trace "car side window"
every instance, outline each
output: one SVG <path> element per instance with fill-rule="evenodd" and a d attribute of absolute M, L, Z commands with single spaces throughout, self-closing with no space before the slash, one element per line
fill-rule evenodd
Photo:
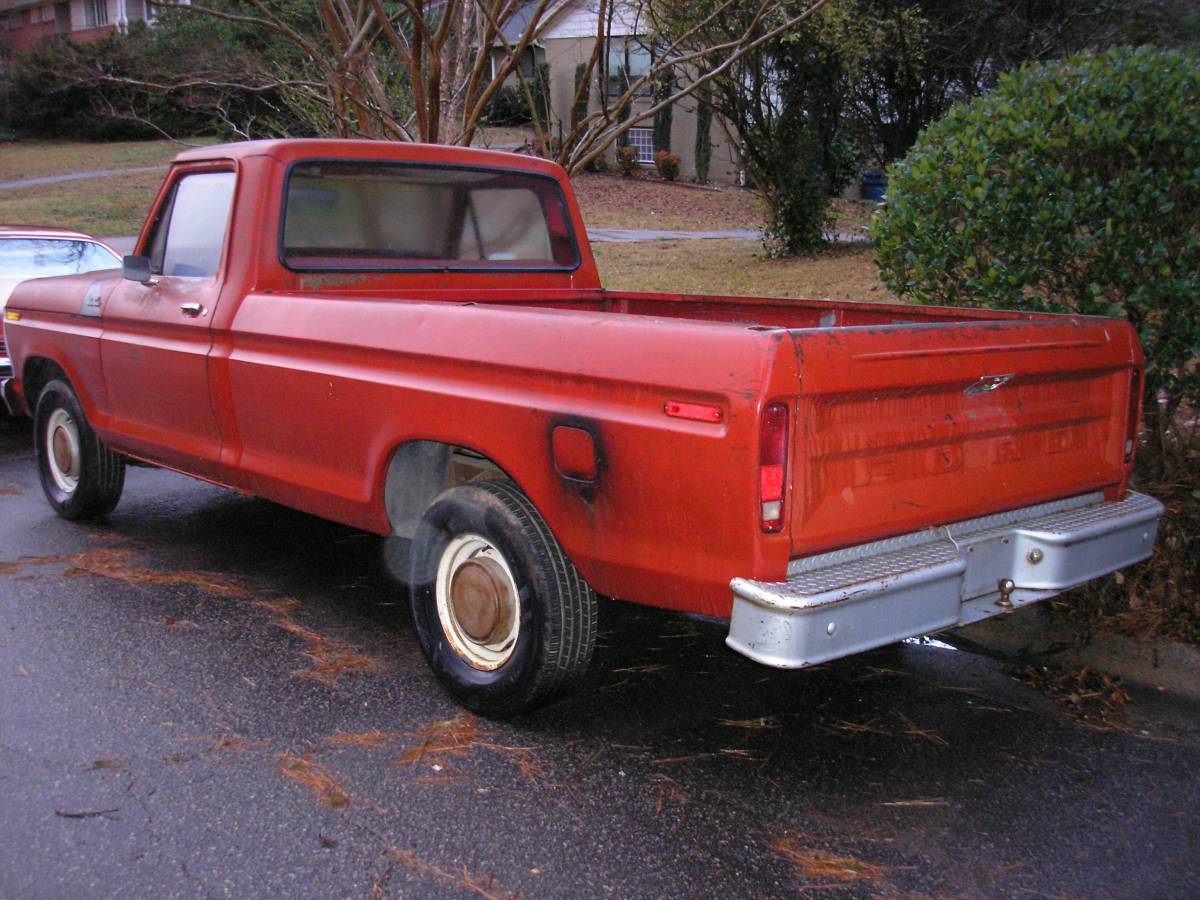
<path fill-rule="evenodd" d="M 214 276 L 218 266 L 230 215 L 235 179 L 234 172 L 207 172 L 185 175 L 177 181 L 150 241 L 151 271 L 167 276 L 204 278 Z"/>

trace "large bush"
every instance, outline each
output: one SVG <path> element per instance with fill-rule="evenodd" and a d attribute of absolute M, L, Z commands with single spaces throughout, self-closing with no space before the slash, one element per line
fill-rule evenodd
<path fill-rule="evenodd" d="M 1185 52 L 1142 47 L 1083 54 L 1041 66 L 1027 66 L 1002 77 L 995 92 L 958 107 L 923 133 L 906 158 L 891 168 L 887 208 L 872 224 L 882 278 L 896 293 L 920 302 L 1125 316 L 1138 330 L 1147 356 L 1145 408 L 1146 442 L 1139 456 L 1141 477 L 1172 497 L 1172 522 L 1188 523 L 1187 528 L 1166 527 L 1167 541 L 1193 545 L 1162 548 L 1163 589 L 1182 590 L 1181 609 L 1200 628 L 1199 560 L 1179 557 L 1196 549 L 1192 529 L 1200 518 L 1200 444 L 1194 422 L 1200 395 L 1200 59 Z"/>
<path fill-rule="evenodd" d="M 907 157 L 891 169 L 887 209 L 872 226 L 883 280 L 898 294 L 923 302 L 1075 312 L 1126 317 L 1137 327 L 1146 350 L 1148 399 L 1166 393 L 1172 415 L 1181 403 L 1200 403 L 1200 203 L 1200 59 L 1180 51 L 1117 48 L 1098 54 L 1083 54 L 1044 66 L 1027 66 L 1002 78 L 995 92 L 955 109 L 923 134 Z"/>

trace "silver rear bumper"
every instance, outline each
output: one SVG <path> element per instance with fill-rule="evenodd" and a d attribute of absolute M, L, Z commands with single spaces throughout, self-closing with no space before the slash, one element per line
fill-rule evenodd
<path fill-rule="evenodd" d="M 908 638 L 966 624 L 1049 597 L 1150 556 L 1163 506 L 1152 498 L 1131 492 L 1121 501 L 1105 502 L 1101 494 L 1091 494 L 962 522 L 792 561 L 786 582 L 772 583 L 735 578 L 731 583 L 734 600 L 727 645 L 753 660 L 781 668 L 802 668 Z"/>

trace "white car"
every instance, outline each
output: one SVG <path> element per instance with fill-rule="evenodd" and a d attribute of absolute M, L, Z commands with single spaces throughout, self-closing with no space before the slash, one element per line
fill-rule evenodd
<path fill-rule="evenodd" d="M 122 267 L 122 257 L 113 248 L 85 234 L 67 230 L 40 227 L 0 226 L 0 314 L 13 290 L 22 281 L 34 278 L 84 273 Z M 0 328 L 0 378 L 6 378 L 12 375 L 2 328 Z M 0 405 L 0 416 L 4 412 Z"/>

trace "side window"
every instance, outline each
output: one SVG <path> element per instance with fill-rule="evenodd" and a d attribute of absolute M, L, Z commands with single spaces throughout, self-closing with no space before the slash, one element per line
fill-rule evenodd
<path fill-rule="evenodd" d="M 187 175 L 178 180 L 156 226 L 150 242 L 152 270 L 166 276 L 193 277 L 210 277 L 216 273 L 229 220 L 235 179 L 233 172 L 213 172 Z"/>

